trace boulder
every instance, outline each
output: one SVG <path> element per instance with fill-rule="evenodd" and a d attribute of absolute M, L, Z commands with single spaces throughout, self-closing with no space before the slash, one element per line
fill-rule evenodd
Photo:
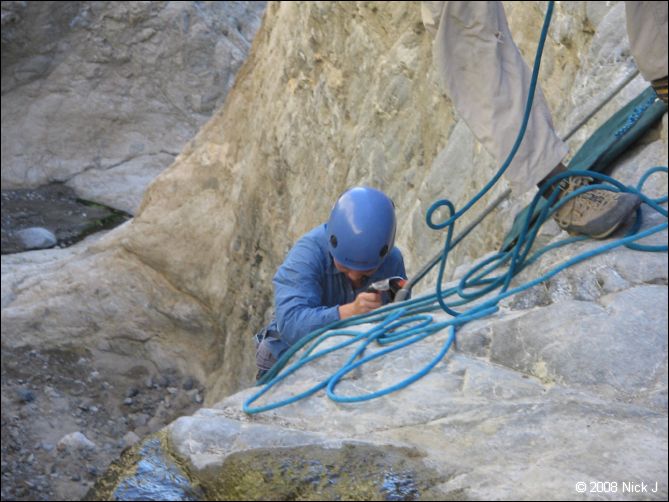
<path fill-rule="evenodd" d="M 223 102 L 250 48 L 253 37 L 259 26 L 265 2 L 195 2 L 122 4 L 91 2 L 62 3 L 52 2 L 2 2 L 2 188 L 32 188 L 52 182 L 64 183 L 75 189 L 80 196 L 130 213 L 135 213 L 147 185 L 174 160 L 183 146 Z"/>

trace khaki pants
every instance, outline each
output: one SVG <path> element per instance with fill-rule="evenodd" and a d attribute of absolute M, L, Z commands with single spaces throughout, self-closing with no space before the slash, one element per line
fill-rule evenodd
<path fill-rule="evenodd" d="M 442 1 L 438 2 L 422 2 L 421 11 L 425 27 L 435 35 L 433 56 L 440 81 L 453 103 L 454 107 L 479 141 L 500 165 L 507 157 L 514 143 L 522 122 L 531 77 L 531 73 L 512 39 L 501 2 Z M 566 155 L 568 148 L 555 132 L 550 113 L 541 90 L 537 87 L 527 130 L 516 156 L 505 174 L 515 192 L 525 192 L 535 187 Z M 655 2 L 626 2 L 627 25 L 632 52 L 643 76 L 648 81 L 667 76 L 667 1 Z"/>

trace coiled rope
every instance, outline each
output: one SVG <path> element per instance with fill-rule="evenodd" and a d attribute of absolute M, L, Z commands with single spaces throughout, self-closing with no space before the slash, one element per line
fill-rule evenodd
<path fill-rule="evenodd" d="M 453 247 L 452 239 L 455 222 L 488 192 L 510 165 L 523 139 L 531 110 L 544 45 L 550 23 L 554 2 L 550 1 L 548 6 L 535 59 L 529 92 L 521 127 L 512 149 L 503 165 L 482 190 L 458 211 L 448 199 L 437 200 L 427 211 L 426 224 L 434 230 L 447 230 L 436 286 L 436 292 L 403 302 L 388 305 L 369 313 L 333 323 L 306 336 L 287 350 L 272 368 L 257 384 L 264 386 L 244 402 L 243 411 L 249 414 L 264 412 L 291 404 L 325 389 L 329 398 L 337 402 L 348 403 L 370 400 L 404 388 L 427 374 L 442 360 L 454 341 L 457 328 L 473 320 L 487 316 L 497 311 L 499 302 L 508 297 L 533 287 L 551 278 L 566 268 L 621 246 L 640 251 L 653 252 L 667 252 L 669 246 L 640 244 L 640 240 L 667 229 L 667 221 L 641 231 L 642 211 L 638 208 L 635 223 L 626 237 L 608 241 L 602 245 L 573 257 L 539 277 L 510 289 L 512 279 L 544 254 L 554 249 L 589 238 L 582 236 L 570 237 L 531 252 L 541 225 L 571 199 L 587 191 L 599 189 L 638 194 L 645 204 L 667 218 L 667 210 L 660 205 L 668 201 L 666 196 L 654 200 L 642 193 L 643 186 L 652 174 L 669 171 L 666 166 L 653 167 L 644 174 L 636 187 L 629 187 L 610 177 L 596 172 L 574 170 L 555 176 L 535 195 L 517 243 L 511 250 L 493 255 L 475 266 L 453 287 L 443 290 L 442 282 L 448 256 Z M 335 388 L 344 376 L 371 361 L 421 341 L 447 328 L 448 337 L 434 358 L 418 372 L 403 380 L 371 393 L 349 396 L 336 395 Z M 260 406 L 252 407 L 253 403 L 286 378 L 311 362 L 346 347 L 355 347 L 352 354 L 341 368 L 307 390 L 287 398 Z M 580 188 L 556 201 L 558 194 L 556 189 L 548 199 L 548 203 L 534 223 L 530 225 L 530 217 L 543 194 L 562 179 L 576 175 L 589 176 L 598 183 Z M 429 313 L 440 308 L 453 317 L 437 323 Z M 317 350 L 324 341 L 333 337 L 343 337 L 348 339 L 333 346 Z M 434 223 L 433 218 L 436 211 L 444 207 L 449 211 L 446 221 Z M 363 323 L 378 323 L 366 331 L 346 329 Z M 366 349 L 373 343 L 382 348 L 365 356 Z M 304 353 L 294 362 L 287 366 L 295 354 L 305 348 Z M 455 309 L 479 301 L 475 305 L 460 312 Z M 498 293 L 486 299 L 483 298 L 498 289 Z"/>

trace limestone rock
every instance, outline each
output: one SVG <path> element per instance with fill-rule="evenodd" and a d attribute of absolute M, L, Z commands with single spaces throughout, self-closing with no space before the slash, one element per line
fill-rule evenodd
<path fill-rule="evenodd" d="M 642 395 L 667 389 L 667 382 L 660 377 L 666 370 L 667 339 L 661 327 L 666 321 L 666 309 L 658 308 L 667 297 L 666 286 L 641 286 L 603 297 L 604 307 L 588 301 L 565 301 L 546 307 L 531 310 L 521 316 L 515 316 L 507 321 L 504 317 L 495 319 L 488 354 L 490 360 L 550 382 L 556 381 L 574 386 L 586 386 L 597 389 L 601 395 L 613 394 L 616 399 L 634 399 Z M 465 329 L 460 338 L 467 338 L 471 330 Z"/>
<path fill-rule="evenodd" d="M 264 2 L 196 2 L 119 4 L 92 2 L 2 2 L 2 182 L 3 188 L 34 187 L 54 181 L 69 184 L 83 197 L 132 213 L 136 211 L 146 185 L 172 162 L 182 147 L 221 104 L 232 86 L 237 72 L 246 57 L 264 9 Z"/>
<path fill-rule="evenodd" d="M 178 455 L 187 461 L 192 473 L 206 485 L 227 474 L 228 458 L 264 447 L 266 456 L 279 455 L 290 445 L 341 447 L 336 445 L 359 441 L 378 447 L 389 445 L 411 449 L 426 469 L 435 469 L 439 480 L 433 487 L 437 499 L 447 499 L 449 493 L 458 493 L 457 499 L 488 500 L 492 498 L 519 499 L 538 499 L 550 492 L 558 498 L 569 498 L 578 482 L 603 476 L 626 481 L 631 471 L 658 483 L 658 492 L 650 497 L 661 501 L 667 491 L 664 461 L 666 454 L 666 415 L 639 406 L 604 400 L 595 394 L 571 390 L 559 385 L 545 385 L 540 380 L 473 358 L 453 353 L 429 374 L 408 388 L 374 401 L 352 404 L 337 404 L 329 400 L 322 391 L 304 402 L 277 409 L 265 414 L 245 416 L 240 411 L 241 403 L 259 389 L 250 389 L 227 399 L 212 409 L 202 409 L 194 416 L 177 420 L 169 429 L 170 439 Z M 425 363 L 434 353 L 434 344 L 444 340 L 438 337 L 432 342 L 412 349 L 410 362 L 399 364 L 402 356 L 394 357 L 382 364 L 366 369 L 362 377 L 342 382 L 341 394 L 379 389 L 414 371 L 416 362 Z M 305 368 L 258 402 L 264 404 L 295 395 L 336 369 L 329 357 Z M 265 478 L 264 484 L 272 486 L 273 478 Z M 254 472 L 252 463 L 245 472 Z M 255 475 L 263 475 L 263 467 Z"/>
<path fill-rule="evenodd" d="M 3 274 L 3 328 L 3 343 L 14 347 L 26 344 L 44 347 L 52 347 L 64 344 L 83 345 L 92 349 L 101 364 L 113 375 L 138 364 L 146 365 L 148 359 L 162 369 L 177 368 L 185 371 L 191 367 L 199 380 L 204 380 L 205 368 L 200 362 L 208 360 L 211 365 L 210 354 L 214 353 L 216 328 L 207 320 L 206 309 L 194 298 L 183 295 L 159 273 L 142 265 L 135 256 L 121 252 L 93 255 L 83 252 L 47 262 L 50 270 L 35 274 L 35 267 L 25 266 L 16 269 L 15 274 Z M 120 367 L 113 369 L 120 362 L 109 354 L 123 355 L 126 360 Z M 80 296 L 82 284 L 96 285 L 84 295 Z M 195 344 L 186 350 L 181 343 L 189 345 L 196 340 Z M 42 332 L 49 332 L 48 338 L 40 337 Z"/>

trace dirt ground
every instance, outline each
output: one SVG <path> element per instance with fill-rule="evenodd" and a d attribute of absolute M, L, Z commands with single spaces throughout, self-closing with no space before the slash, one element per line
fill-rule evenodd
<path fill-rule="evenodd" d="M 2 489 L 2 500 L 80 500 L 112 461 L 118 458 L 121 452 L 145 436 L 160 429 L 181 415 L 190 414 L 200 407 L 204 397 L 202 385 L 192 378 L 172 372 L 150 374 L 146 367 L 136 366 L 124 374 L 105 374 L 95 367 L 91 354 L 84 350 L 42 350 L 29 347 L 11 349 L 2 345 Z"/>
<path fill-rule="evenodd" d="M 45 349 L 37 347 L 10 348 L 3 343 L 1 357 L 1 388 L 2 392 L 1 431 L 2 500 L 80 500 L 112 461 L 118 458 L 121 452 L 147 435 L 160 429 L 181 415 L 190 414 L 201 406 L 204 396 L 203 387 L 192 378 L 172 372 L 158 373 L 152 365 L 132 366 L 110 354 L 93 354 L 85 349 Z M 119 215 L 109 208 L 84 204 L 69 187 L 55 184 L 35 189 L 2 190 L 2 254 L 25 251 L 15 231 L 30 227 L 45 227 L 57 237 L 57 247 L 67 247 L 90 233 L 125 221 L 128 215 Z"/>

